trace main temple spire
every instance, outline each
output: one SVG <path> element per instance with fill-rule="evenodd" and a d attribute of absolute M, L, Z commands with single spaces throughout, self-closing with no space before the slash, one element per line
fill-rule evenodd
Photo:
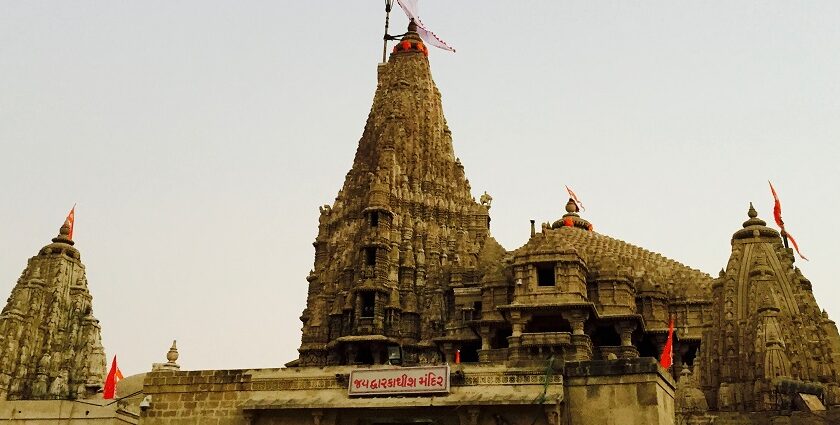
<path fill-rule="evenodd" d="M 361 363 L 382 363 L 397 350 L 408 364 L 435 362 L 440 359 L 437 339 L 446 336 L 445 328 L 454 326 L 446 300 L 452 297 L 452 287 L 477 284 L 478 255 L 488 235 L 488 208 L 474 201 L 461 161 L 454 156 L 451 133 L 444 118 L 440 94 L 432 78 L 426 47 L 411 22 L 407 32 L 395 46 L 387 63 L 379 65 L 376 93 L 352 166 L 333 204 L 322 207 L 318 235 L 315 242 L 315 268 L 308 278 L 310 288 L 306 308 L 301 318 L 304 324 L 300 363 L 306 365 Z"/>

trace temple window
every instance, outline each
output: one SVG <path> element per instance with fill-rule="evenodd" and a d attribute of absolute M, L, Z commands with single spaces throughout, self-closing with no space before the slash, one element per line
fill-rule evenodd
<path fill-rule="evenodd" d="M 555 263 L 537 263 L 535 265 L 537 272 L 537 276 L 538 286 L 556 286 L 555 269 Z"/>
<path fill-rule="evenodd" d="M 375 303 L 375 293 L 371 292 L 365 292 L 360 294 L 362 301 L 362 309 L 360 317 L 367 318 L 374 317 Z"/>
<path fill-rule="evenodd" d="M 366 265 L 371 266 L 375 266 L 376 262 L 376 250 L 378 250 L 374 247 L 366 247 L 365 250 Z"/>
<path fill-rule="evenodd" d="M 373 227 L 378 227 L 379 223 L 379 213 L 376 211 L 372 212 L 371 211 L 370 222 L 370 226 Z"/>

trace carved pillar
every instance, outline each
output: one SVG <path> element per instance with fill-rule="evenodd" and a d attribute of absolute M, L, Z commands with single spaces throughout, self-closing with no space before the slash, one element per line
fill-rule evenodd
<path fill-rule="evenodd" d="M 487 362 L 488 360 L 487 356 L 488 356 L 487 352 L 491 349 L 490 341 L 492 336 L 490 327 L 484 326 L 480 327 L 481 349 L 479 353 L 479 362 Z"/>
<path fill-rule="evenodd" d="M 588 310 L 571 310 L 562 312 L 562 317 L 571 324 L 572 332 L 571 342 L 574 347 L 574 352 L 571 356 L 571 360 L 576 361 L 587 361 L 592 359 L 592 351 L 591 340 L 589 336 L 584 333 L 584 325 L 589 316 Z"/>
<path fill-rule="evenodd" d="M 455 351 L 453 343 L 443 343 L 441 347 L 444 353 L 445 357 L 445 362 L 453 364 L 455 363 Z"/>
<path fill-rule="evenodd" d="M 615 325 L 616 330 L 619 334 L 621 339 L 621 343 L 620 358 L 637 358 L 639 355 L 638 350 L 632 343 L 632 334 L 637 327 L 637 323 L 633 321 L 621 321 Z"/>
<path fill-rule="evenodd" d="M 568 311 L 564 311 L 561 316 L 570 323 L 572 330 L 572 335 L 584 335 L 584 325 L 589 316 L 589 312 L 585 310 L 572 310 Z"/>

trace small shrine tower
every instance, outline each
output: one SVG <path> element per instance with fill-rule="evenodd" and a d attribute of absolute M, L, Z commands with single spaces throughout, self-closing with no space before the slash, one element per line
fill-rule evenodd
<path fill-rule="evenodd" d="M 56 238 L 29 260 L 0 315 L 0 400 L 82 399 L 96 393 L 102 385 L 105 374 L 105 356 L 101 342 L 99 321 L 92 315 L 92 298 L 89 292 L 84 266 L 71 238 L 69 223 L 65 222 Z"/>

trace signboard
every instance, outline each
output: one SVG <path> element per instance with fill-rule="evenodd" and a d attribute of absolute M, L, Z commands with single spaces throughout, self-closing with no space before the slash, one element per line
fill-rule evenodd
<path fill-rule="evenodd" d="M 437 393 L 448 393 L 450 386 L 450 370 L 448 365 L 441 366 L 411 367 L 380 369 L 360 369 L 351 371 L 349 381 L 349 396 L 364 395 L 383 395 Z"/>

